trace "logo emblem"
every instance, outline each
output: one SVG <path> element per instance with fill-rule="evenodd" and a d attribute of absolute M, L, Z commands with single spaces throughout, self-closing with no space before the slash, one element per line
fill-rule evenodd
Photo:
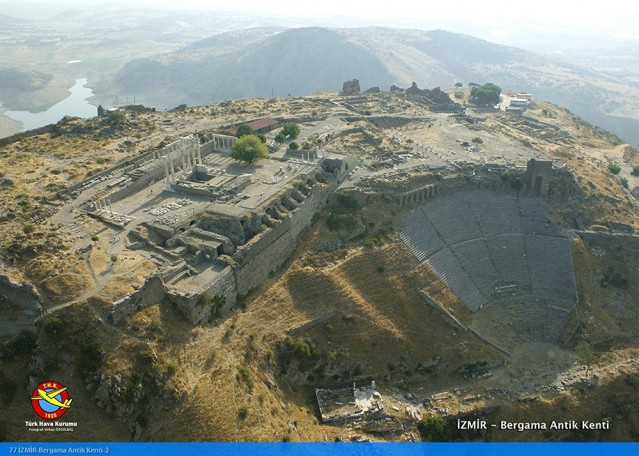
<path fill-rule="evenodd" d="M 37 415 L 41 418 L 49 420 L 54 420 L 60 418 L 70 407 L 72 400 L 70 398 L 66 387 L 54 381 L 46 381 L 38 385 L 33 392 L 31 399 L 33 409 Z"/>

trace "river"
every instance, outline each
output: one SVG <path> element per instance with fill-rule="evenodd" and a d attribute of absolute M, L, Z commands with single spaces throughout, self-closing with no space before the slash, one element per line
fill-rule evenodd
<path fill-rule="evenodd" d="M 69 89 L 70 95 L 61 101 L 55 104 L 45 111 L 34 113 L 27 111 L 6 111 L 5 115 L 10 118 L 22 123 L 22 127 L 21 131 L 25 131 L 33 129 L 58 122 L 65 116 L 70 116 L 86 118 L 97 116 L 97 108 L 86 100 L 94 95 L 90 88 L 85 87 L 88 81 L 87 78 L 76 79 L 75 85 Z"/>

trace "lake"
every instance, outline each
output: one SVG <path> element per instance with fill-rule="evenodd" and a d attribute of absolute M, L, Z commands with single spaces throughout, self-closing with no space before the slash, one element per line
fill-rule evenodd
<path fill-rule="evenodd" d="M 23 126 L 21 131 L 26 131 L 47 125 L 56 123 L 65 116 L 71 116 L 85 118 L 93 117 L 97 115 L 97 108 L 86 100 L 94 95 L 90 88 L 85 87 L 88 81 L 87 78 L 77 79 L 74 86 L 69 89 L 70 93 L 68 97 L 52 106 L 45 111 L 34 113 L 27 111 L 6 111 L 5 115 L 17 121 L 21 122 Z"/>

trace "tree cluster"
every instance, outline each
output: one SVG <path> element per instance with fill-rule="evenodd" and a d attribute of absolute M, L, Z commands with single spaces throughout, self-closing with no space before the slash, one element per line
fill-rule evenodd
<path fill-rule="evenodd" d="M 300 132 L 300 126 L 294 123 L 286 123 L 283 127 L 281 132 L 285 137 L 288 136 L 290 140 L 291 139 L 296 139 Z"/>
<path fill-rule="evenodd" d="M 499 103 L 500 99 L 501 89 L 500 87 L 491 83 L 487 83 L 481 86 L 473 86 L 471 90 L 471 98 L 475 104 L 483 106 L 489 105 L 491 106 Z"/>
<path fill-rule="evenodd" d="M 452 430 L 450 425 L 445 417 L 434 415 L 427 415 L 418 423 L 417 427 L 424 441 L 437 442 L 445 442 L 451 440 Z"/>
<path fill-rule="evenodd" d="M 236 137 L 239 138 L 244 137 L 242 136 L 253 135 L 254 133 L 252 127 L 246 124 L 244 124 L 239 127 L 236 133 Z"/>
<path fill-rule="evenodd" d="M 247 164 L 252 164 L 264 158 L 268 158 L 268 148 L 256 135 L 246 135 L 239 138 L 232 147 L 232 151 L 230 155 L 232 158 Z"/>

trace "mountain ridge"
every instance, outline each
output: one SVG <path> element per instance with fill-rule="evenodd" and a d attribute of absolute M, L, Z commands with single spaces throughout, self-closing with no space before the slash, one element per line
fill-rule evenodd
<path fill-rule="evenodd" d="M 128 62 L 117 74 L 110 89 L 131 96 L 136 95 L 150 104 L 168 108 L 181 103 L 192 105 L 207 104 L 214 100 L 253 97 L 297 96 L 326 91 L 338 91 L 345 80 L 358 79 L 363 90 L 372 86 L 389 87 L 392 83 L 407 88 L 414 80 L 421 87 L 452 87 L 457 81 L 466 84 L 492 82 L 504 88 L 532 93 L 537 97 L 562 105 L 589 121 L 608 129 L 634 144 L 639 144 L 639 87 L 605 73 L 514 47 L 497 44 L 470 36 L 441 30 L 397 29 L 378 27 L 334 29 L 312 27 L 283 30 L 266 27 L 216 35 L 169 54 Z"/>

